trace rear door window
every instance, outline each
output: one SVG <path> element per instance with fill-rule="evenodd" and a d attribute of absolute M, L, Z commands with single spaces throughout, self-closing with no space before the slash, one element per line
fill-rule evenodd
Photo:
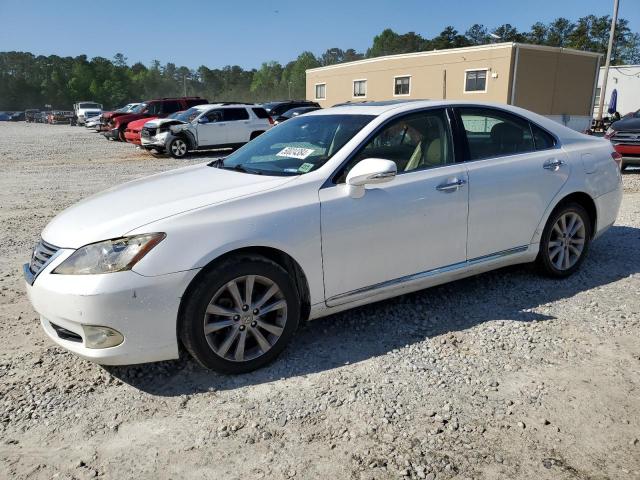
<path fill-rule="evenodd" d="M 204 99 L 189 99 L 185 102 L 188 108 L 189 107 L 190 107 L 207 103 L 208 102 Z"/>
<path fill-rule="evenodd" d="M 162 105 L 162 113 L 168 114 L 176 112 L 182 110 L 181 102 L 177 101 L 165 101 Z"/>
<path fill-rule="evenodd" d="M 529 122 L 521 118 L 501 110 L 477 107 L 463 107 L 458 109 L 464 128 L 468 144 L 470 160 L 475 160 L 530 152 L 535 150 L 534 143 Z"/>
<path fill-rule="evenodd" d="M 243 108 L 228 108 L 223 110 L 223 121 L 229 121 L 248 120 L 249 116 L 248 112 Z"/>

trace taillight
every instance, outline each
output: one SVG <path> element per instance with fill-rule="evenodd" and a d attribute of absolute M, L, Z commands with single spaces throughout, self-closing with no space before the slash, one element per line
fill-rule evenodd
<path fill-rule="evenodd" d="M 604 137 L 605 139 L 609 139 L 614 136 L 614 134 L 617 132 L 614 130 L 610 127 L 610 129 L 609 127 L 605 133 Z"/>
<path fill-rule="evenodd" d="M 621 154 L 616 151 L 612 151 L 611 154 L 612 159 L 615 161 L 619 169 L 620 167 L 621 169 L 622 158 L 623 158 Z"/>
<path fill-rule="evenodd" d="M 274 125 L 274 121 L 272 117 L 270 116 L 268 116 L 268 120 L 270 124 L 270 125 Z"/>

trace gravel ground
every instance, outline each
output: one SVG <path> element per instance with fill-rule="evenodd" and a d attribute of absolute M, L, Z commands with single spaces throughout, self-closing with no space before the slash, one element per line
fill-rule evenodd
<path fill-rule="evenodd" d="M 41 230 L 54 214 L 83 197 L 130 179 L 207 158 L 179 161 L 147 155 L 129 145 L 110 142 L 80 127 L 0 123 L 0 339 L 0 478 L 151 478 L 383 479 L 392 478 L 449 479 L 640 479 L 640 237 L 640 169 L 624 174 L 625 195 L 617 225 L 596 242 L 580 272 L 566 281 L 539 278 L 528 266 L 505 269 L 326 318 L 305 326 L 276 364 L 252 374 L 233 377 L 206 372 L 189 359 L 132 367 L 105 368 L 83 361 L 53 345 L 46 338 L 25 295 L 20 270 Z"/>

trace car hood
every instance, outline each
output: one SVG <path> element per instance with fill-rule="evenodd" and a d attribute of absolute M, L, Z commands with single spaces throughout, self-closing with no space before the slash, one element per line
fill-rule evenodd
<path fill-rule="evenodd" d="M 151 116 L 152 117 L 147 117 L 137 120 L 129 122 L 129 123 L 127 127 L 129 130 L 141 130 L 145 124 L 149 121 L 151 121 L 157 119 L 157 117 Z"/>
<path fill-rule="evenodd" d="M 151 115 L 144 113 L 130 113 L 112 117 L 112 120 L 118 125 L 126 124 L 140 119 L 147 118 L 151 117 Z"/>
<path fill-rule="evenodd" d="M 640 131 L 640 117 L 628 117 L 617 121 L 612 124 L 611 126 L 614 130 L 619 131 Z"/>
<path fill-rule="evenodd" d="M 78 248 L 87 244 L 122 236 L 133 230 L 155 221 L 191 210 L 224 202 L 254 194 L 278 187 L 297 177 L 280 177 L 256 175 L 210 167 L 205 163 L 166 172 L 135 180 L 94 195 L 68 208 L 55 217 L 46 227 L 42 233 L 42 237 L 46 242 L 61 248 Z"/>
<path fill-rule="evenodd" d="M 162 125 L 167 124 L 186 124 L 186 122 L 172 118 L 157 118 L 152 120 L 145 123 L 145 126 L 152 128 L 156 128 Z"/>

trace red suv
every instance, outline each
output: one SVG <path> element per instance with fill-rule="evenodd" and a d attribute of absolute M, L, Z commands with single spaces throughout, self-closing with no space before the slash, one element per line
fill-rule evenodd
<path fill-rule="evenodd" d="M 149 120 L 157 118 L 163 118 L 174 112 L 185 110 L 193 106 L 208 103 L 206 99 L 199 97 L 182 97 L 178 98 L 165 98 L 146 101 L 139 105 L 130 113 L 111 118 L 104 136 L 108 139 L 126 141 L 125 134 L 128 124 L 133 121 L 145 118 Z"/>

